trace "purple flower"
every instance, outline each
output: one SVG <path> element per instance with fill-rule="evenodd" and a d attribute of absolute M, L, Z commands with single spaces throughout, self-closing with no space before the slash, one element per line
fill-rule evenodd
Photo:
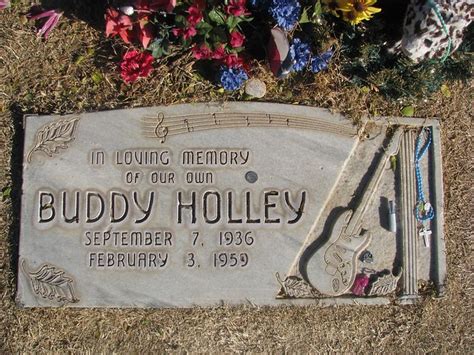
<path fill-rule="evenodd" d="M 310 47 L 308 43 L 303 42 L 298 38 L 294 38 L 290 47 L 290 54 L 293 65 L 293 70 L 298 72 L 304 69 L 309 61 L 311 53 Z"/>
<path fill-rule="evenodd" d="M 328 68 L 328 64 L 334 53 L 332 49 L 329 50 L 319 55 L 313 57 L 311 61 L 311 69 L 313 73 L 317 73 Z"/>
<path fill-rule="evenodd" d="M 8 0 L 0 0 L 0 9 L 4 9 L 10 6 L 10 1 Z"/>
<path fill-rule="evenodd" d="M 43 36 L 46 40 L 49 34 L 57 24 L 59 20 L 62 15 L 62 13 L 56 10 L 52 10 L 44 11 L 37 7 L 33 7 L 27 15 L 30 20 L 42 20 L 44 21 L 42 25 L 38 30 L 38 36 Z"/>
<path fill-rule="evenodd" d="M 222 86 L 225 90 L 231 91 L 239 89 L 248 78 L 248 76 L 244 69 L 240 68 L 229 68 L 222 65 L 219 75 L 219 79 Z"/>

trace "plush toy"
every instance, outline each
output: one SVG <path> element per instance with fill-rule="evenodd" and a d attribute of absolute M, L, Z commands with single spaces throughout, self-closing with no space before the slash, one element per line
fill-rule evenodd
<path fill-rule="evenodd" d="M 463 31 L 471 22 L 474 18 L 474 0 L 410 0 L 404 20 L 403 37 L 396 45 L 394 50 L 401 51 L 412 60 L 416 62 L 426 59 L 438 59 L 443 60 L 456 50 L 462 42 L 463 36 Z"/>

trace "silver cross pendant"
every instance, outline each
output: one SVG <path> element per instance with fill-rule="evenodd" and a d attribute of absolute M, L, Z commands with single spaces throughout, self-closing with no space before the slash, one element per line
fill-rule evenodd
<path fill-rule="evenodd" d="M 419 236 L 423 237 L 425 247 L 430 247 L 430 240 L 432 232 L 432 231 L 427 228 L 424 225 L 419 232 Z"/>

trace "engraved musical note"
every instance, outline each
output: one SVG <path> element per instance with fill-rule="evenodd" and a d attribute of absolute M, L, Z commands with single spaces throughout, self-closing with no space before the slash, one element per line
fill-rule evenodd
<path fill-rule="evenodd" d="M 214 122 L 215 125 L 220 125 L 220 120 L 219 122 L 216 118 L 216 114 L 214 112 L 212 115 Z"/>
<path fill-rule="evenodd" d="M 184 119 L 184 123 L 188 132 L 193 132 L 194 130 L 194 128 L 189 125 L 189 123 L 188 119 Z"/>
<path fill-rule="evenodd" d="M 158 121 L 156 126 L 154 130 L 155 136 L 161 140 L 161 143 L 164 143 L 168 134 L 168 128 L 163 125 L 164 118 L 164 114 L 161 112 L 160 112 L 157 117 Z"/>
<path fill-rule="evenodd" d="M 271 115 L 270 114 L 266 114 L 266 115 L 268 119 L 268 124 L 271 125 L 272 123 Z"/>
<path fill-rule="evenodd" d="M 250 117 L 246 116 L 246 123 L 247 127 L 251 125 L 250 124 L 249 118 Z"/>

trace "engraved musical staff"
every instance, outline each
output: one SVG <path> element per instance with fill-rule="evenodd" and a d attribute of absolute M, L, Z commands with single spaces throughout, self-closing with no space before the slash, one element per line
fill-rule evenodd
<path fill-rule="evenodd" d="M 314 130 L 352 137 L 356 134 L 356 129 L 339 123 L 329 123 L 324 120 L 315 118 L 291 116 L 291 118 L 285 115 L 258 113 L 228 113 L 194 114 L 165 117 L 164 113 L 159 113 L 157 117 L 144 117 L 142 120 L 142 132 L 145 138 L 158 138 L 162 144 L 170 136 L 215 129 L 236 128 L 275 127 L 276 128 L 288 128 L 310 130 Z"/>

